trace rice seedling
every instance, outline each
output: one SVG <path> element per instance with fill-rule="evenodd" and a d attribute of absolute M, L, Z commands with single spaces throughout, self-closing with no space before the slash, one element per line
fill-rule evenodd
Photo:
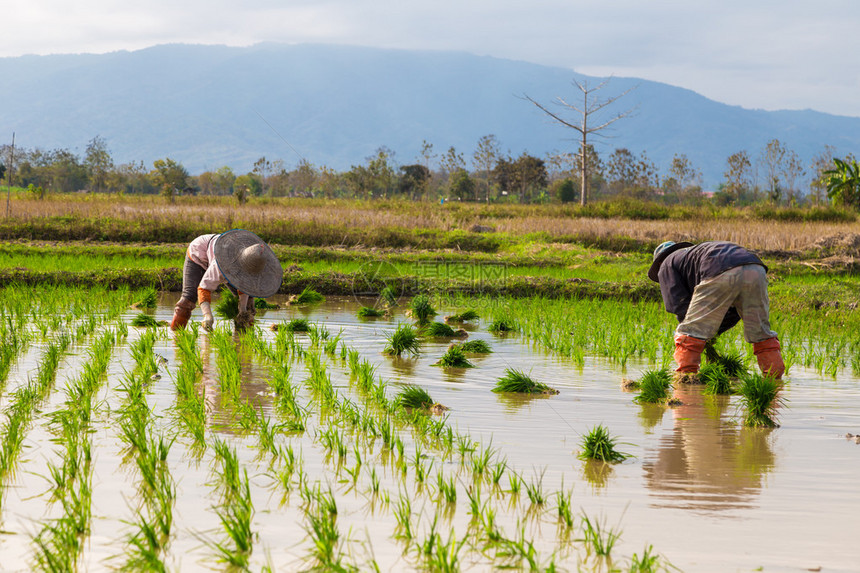
<path fill-rule="evenodd" d="M 556 491 L 556 496 L 557 514 L 559 523 L 568 529 L 572 527 L 574 523 L 572 509 L 572 490 L 564 491 L 562 485 L 562 490 Z"/>
<path fill-rule="evenodd" d="M 543 489 L 542 478 L 543 480 L 543 472 L 533 481 L 528 483 L 524 482 L 527 495 L 532 505 L 540 506 L 544 504 L 548 499 L 546 494 Z"/>
<path fill-rule="evenodd" d="M 593 459 L 609 463 L 615 463 L 623 461 L 631 456 L 628 454 L 616 450 L 617 440 L 609 434 L 608 429 L 600 424 L 590 430 L 586 435 L 582 436 L 581 443 L 581 450 L 578 457 L 583 460 Z"/>
<path fill-rule="evenodd" d="M 460 350 L 465 353 L 478 354 L 488 354 L 493 352 L 490 346 L 486 341 L 478 339 L 467 341 L 459 344 Z"/>
<path fill-rule="evenodd" d="M 654 549 L 652 545 L 647 545 L 644 549 L 640 557 L 636 552 L 632 555 L 628 573 L 654 573 L 660 571 L 668 571 L 675 568 L 668 563 L 664 563 L 664 559 L 658 554 L 654 553 Z"/>
<path fill-rule="evenodd" d="M 397 504 L 394 509 L 394 514 L 397 524 L 395 534 L 395 538 L 408 542 L 413 539 L 412 524 L 412 514 L 411 501 L 405 493 L 401 493 Z"/>
<path fill-rule="evenodd" d="M 226 535 L 226 540 L 222 542 L 216 542 L 212 544 L 220 561 L 238 569 L 247 569 L 253 548 L 253 544 L 256 534 L 252 528 L 252 523 L 254 512 L 247 473 L 245 469 L 241 480 L 235 478 L 236 482 L 229 485 L 233 493 L 216 511 Z"/>
<path fill-rule="evenodd" d="M 360 318 L 370 318 L 385 316 L 387 311 L 381 309 L 377 309 L 372 307 L 362 306 L 357 312 L 357 316 Z"/>
<path fill-rule="evenodd" d="M 432 365 L 450 368 L 471 368 L 475 366 L 468 359 L 459 345 L 450 345 L 443 356 L 435 363 Z"/>
<path fill-rule="evenodd" d="M 386 335 L 387 344 L 383 352 L 388 355 L 399 356 L 405 352 L 414 355 L 418 355 L 420 347 L 420 341 L 414 328 L 408 324 L 398 324 L 396 330 L 392 333 Z"/>
<path fill-rule="evenodd" d="M 476 320 L 480 317 L 476 311 L 470 309 L 458 314 L 448 316 L 444 317 L 446 322 L 461 323 Z"/>
<path fill-rule="evenodd" d="M 321 294 L 313 289 L 309 285 L 302 290 L 304 291 L 290 298 L 289 303 L 293 305 L 312 304 L 318 303 L 324 301 L 325 297 Z"/>
<path fill-rule="evenodd" d="M 613 548 L 615 544 L 621 536 L 621 531 L 607 526 L 599 520 L 592 521 L 587 515 L 583 513 L 581 519 L 583 530 L 583 538 L 579 540 L 587 544 L 588 549 L 598 556 L 606 558 L 610 557 Z"/>
<path fill-rule="evenodd" d="M 431 407 L 435 403 L 427 391 L 419 386 L 415 385 L 407 385 L 401 389 L 399 393 L 395 396 L 395 402 L 404 408 L 411 409 L 426 409 Z"/>
<path fill-rule="evenodd" d="M 498 544 L 496 556 L 506 561 L 506 568 L 527 569 L 531 571 L 551 570 L 551 567 L 543 568 L 540 563 L 537 551 L 532 541 L 526 538 L 524 527 L 520 529 L 519 536 L 515 539 L 502 538 Z M 526 562 L 526 567 L 522 567 L 523 562 Z"/>
<path fill-rule="evenodd" d="M 699 371 L 699 378 L 705 385 L 703 392 L 707 394 L 716 395 L 722 395 L 735 393 L 730 378 L 722 364 L 717 362 L 703 364 Z"/>
<path fill-rule="evenodd" d="M 445 503 L 450 504 L 456 503 L 457 497 L 457 490 L 455 481 L 453 475 L 446 480 L 441 471 L 437 475 L 437 488 L 439 493 L 440 499 L 444 500 Z"/>
<path fill-rule="evenodd" d="M 751 427 L 778 427 L 777 418 L 779 408 L 784 406 L 786 402 L 779 394 L 782 388 L 782 382 L 771 376 L 757 373 L 751 373 L 742 377 L 742 383 L 738 391 L 740 398 L 740 407 L 744 410 L 743 425 Z"/>
<path fill-rule="evenodd" d="M 736 378 L 747 372 L 742 356 L 737 353 L 721 353 L 710 343 L 705 346 L 704 352 L 706 360 L 705 366 L 709 364 L 720 366 L 729 378 Z"/>
<path fill-rule="evenodd" d="M 422 329 L 422 333 L 426 336 L 436 338 L 464 338 L 468 337 L 468 333 L 462 329 L 455 330 L 451 327 L 443 322 L 431 322 Z"/>
<path fill-rule="evenodd" d="M 667 369 L 661 369 L 657 370 L 649 370 L 645 372 L 639 381 L 640 393 L 633 399 L 638 403 L 664 403 L 668 400 L 672 382 L 672 377 Z"/>
<path fill-rule="evenodd" d="M 417 295 L 411 299 L 409 312 L 412 317 L 421 325 L 428 323 L 431 318 L 437 314 L 430 301 L 429 295 Z"/>
<path fill-rule="evenodd" d="M 509 393 L 542 394 L 557 394 L 560 392 L 552 388 L 543 383 L 538 382 L 533 379 L 522 371 L 511 368 L 506 368 L 504 376 L 498 379 L 496 384 L 492 391 L 498 393 Z"/>
<path fill-rule="evenodd" d="M 494 319 L 488 327 L 488 331 L 493 333 L 500 334 L 514 332 L 518 332 L 519 330 L 518 326 L 513 321 L 506 319 Z"/>
<path fill-rule="evenodd" d="M 397 302 L 399 295 L 397 291 L 391 286 L 386 286 L 381 290 L 380 294 L 380 298 L 386 305 L 390 306 L 394 306 Z"/>
<path fill-rule="evenodd" d="M 148 314 L 143 313 L 139 313 L 133 317 L 131 322 L 132 326 L 147 328 L 156 328 L 160 326 L 167 326 L 167 321 L 157 321 L 155 318 Z"/>

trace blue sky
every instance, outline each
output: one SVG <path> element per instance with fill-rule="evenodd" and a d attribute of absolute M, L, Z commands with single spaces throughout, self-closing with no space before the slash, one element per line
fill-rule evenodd
<path fill-rule="evenodd" d="M 535 0 L 515 2 L 500 0 L 291 0 L 205 1 L 14 0 L 4 3 L 0 41 L 0 57 L 29 54 L 92 53 L 139 49 L 165 43 L 248 45 L 263 41 L 331 43 L 406 49 L 455 50 L 569 68 L 585 74 L 641 77 L 691 89 L 720 102 L 760 109 L 813 109 L 834 114 L 860 116 L 860 3 L 855 0 L 783 1 L 718 0 L 690 1 L 596 0 Z"/>

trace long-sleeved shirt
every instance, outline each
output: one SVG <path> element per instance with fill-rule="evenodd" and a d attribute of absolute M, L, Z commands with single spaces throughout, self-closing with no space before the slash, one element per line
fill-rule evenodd
<path fill-rule="evenodd" d="M 215 291 L 220 285 L 227 281 L 220 271 L 216 263 L 214 253 L 214 247 L 217 240 L 218 234 L 207 234 L 195 238 L 189 245 L 187 252 L 188 257 L 194 262 L 206 270 L 198 286 L 198 303 L 211 301 L 211 292 Z"/>
<path fill-rule="evenodd" d="M 668 255 L 661 265 L 658 274 L 658 278 L 665 307 L 668 312 L 675 314 L 681 323 L 685 318 L 696 286 L 705 279 L 715 277 L 729 269 L 748 264 L 757 264 L 767 268 L 758 256 L 738 245 L 724 241 L 711 241 L 678 250 Z M 741 319 L 737 311 L 733 306 L 727 313 L 719 329 L 719 334 L 734 326 Z"/>

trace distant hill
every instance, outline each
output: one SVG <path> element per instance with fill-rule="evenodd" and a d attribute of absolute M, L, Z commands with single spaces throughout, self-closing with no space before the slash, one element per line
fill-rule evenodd
<path fill-rule="evenodd" d="M 98 134 L 105 139 L 117 163 L 168 157 L 181 162 L 193 173 L 228 165 L 243 173 L 261 156 L 295 166 L 299 154 L 313 163 L 343 170 L 363 161 L 382 145 L 389 147 L 400 164 L 415 163 L 423 139 L 432 143 L 439 154 L 453 146 L 469 160 L 479 138 L 492 133 L 514 157 L 525 151 L 540 156 L 552 150 L 575 150 L 574 133 L 551 123 L 535 107 L 520 98 L 524 93 L 546 104 L 559 95 L 576 102 L 571 70 L 456 52 L 405 51 L 326 45 L 261 44 L 244 48 L 191 45 L 163 45 L 132 52 L 0 58 L 0 142 L 7 143 L 13 130 L 19 147 L 68 148 L 83 156 L 88 141 Z M 647 155 L 665 173 L 675 153 L 685 153 L 704 174 L 706 186 L 713 187 L 721 180 L 727 156 L 745 148 L 753 157 L 774 137 L 796 152 L 806 163 L 828 143 L 841 154 L 860 153 L 860 118 L 835 116 L 809 110 L 767 112 L 720 104 L 686 89 L 632 78 L 614 78 L 603 93 L 610 96 L 637 84 L 613 109 L 637 108 L 636 114 L 615 124 L 611 139 L 594 140 L 603 158 L 620 146 Z"/>

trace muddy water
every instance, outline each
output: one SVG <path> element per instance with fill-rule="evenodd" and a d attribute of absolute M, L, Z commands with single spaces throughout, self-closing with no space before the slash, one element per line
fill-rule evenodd
<path fill-rule="evenodd" d="M 744 429 L 739 423 L 736 399 L 705 397 L 696 386 L 682 389 L 684 406 L 672 409 L 638 406 L 618 387 L 622 376 L 636 378 L 649 364 L 630 362 L 624 371 L 602 360 L 587 359 L 583 369 L 530 347 L 516 336 L 495 337 L 478 320 L 469 337 L 488 340 L 495 353 L 473 359 L 476 368 L 456 370 L 432 366 L 448 345 L 445 341 L 426 341 L 419 357 L 394 359 L 381 354 L 386 334 L 407 318 L 399 311 L 390 318 L 357 320 L 358 301 L 333 298 L 320 305 L 267 312 L 257 319 L 262 326 L 301 316 L 322 324 L 378 367 L 378 373 L 395 384 L 419 384 L 450 409 L 450 423 L 493 449 L 528 481 L 541 479 L 546 492 L 572 488 L 574 508 L 624 532 L 613 553 L 625 557 L 650 545 L 683 571 L 857 571 L 860 566 L 860 496 L 856 496 L 860 465 L 860 446 L 844 437 L 847 432 L 860 434 L 860 381 L 845 373 L 833 381 L 795 367 L 784 392 L 789 404 L 780 414 L 781 427 L 774 430 Z M 391 505 L 368 494 L 363 486 L 351 490 L 345 473 L 336 470 L 312 437 L 324 422 L 312 416 L 305 436 L 288 440 L 302 455 L 308 479 L 324 479 L 337 494 L 341 532 L 349 532 L 348 561 L 361 567 L 374 557 L 383 570 L 411 569 L 415 562 L 391 536 L 394 522 L 390 511 L 404 491 L 391 465 L 386 465 L 379 449 L 366 453 L 361 484 L 373 466 Z M 115 349 L 94 438 L 94 524 L 84 561 L 88 570 L 104 570 L 122 563 L 124 533 L 133 517 L 134 463 L 123 463 L 125 451 L 110 416 L 121 400 L 118 390 L 124 370 L 131 362 L 126 345 Z M 220 409 L 214 361 L 204 334 L 200 342 L 207 368 L 204 384 L 213 431 L 233 445 L 249 470 L 256 513 L 253 526 L 259 535 L 253 559 L 253 570 L 269 562 L 279 571 L 306 568 L 308 545 L 297 491 L 282 504 L 283 492 L 271 486 L 264 462 L 258 460 L 255 438 L 228 426 L 229 414 Z M 182 571 L 220 568 L 206 542 L 220 538 L 214 506 L 211 452 L 195 457 L 182 437 L 172 447 L 170 464 L 178 489 L 175 513 L 177 534 L 170 547 L 169 568 Z M 28 438 L 18 477 L 4 495 L 0 571 L 27 570 L 33 551 L 31 536 L 60 509 L 45 503 L 47 460 L 57 460 L 57 448 L 39 420 Z M 576 459 L 580 436 L 599 423 L 606 425 L 633 458 L 609 467 Z M 168 429 L 175 396 L 169 374 L 174 367 L 173 344 L 165 331 L 155 351 L 169 360 L 160 380 L 152 382 L 150 400 L 160 428 Z M 520 369 L 561 391 L 557 396 L 531 398 L 509 397 L 490 392 L 507 367 Z M 266 411 L 270 409 L 265 367 L 248 360 L 243 363 L 243 394 Z M 562 547 L 550 520 L 524 520 L 525 534 L 545 556 Z M 489 497 L 501 525 L 513 536 L 522 507 L 506 510 L 506 502 Z M 38 356 L 38 345 L 12 370 L 8 391 L 25 378 Z M 58 377 L 58 386 L 75 375 L 84 351 L 76 346 Z M 461 503 L 442 529 L 465 532 L 470 517 Z M 335 387 L 348 394 L 348 383 L 341 367 L 329 365 Z M 559 550 L 557 562 L 565 569 L 577 570 L 579 556 Z M 419 532 L 427 532 L 432 508 L 415 507 Z M 462 475 L 456 463 L 444 462 L 425 452 L 448 475 Z M 156 311 L 156 318 L 170 320 L 171 299 Z M 487 562 L 462 561 L 463 568 L 488 569 Z M 44 410 L 49 411 L 63 401 L 59 389 Z M 411 490 L 415 505 L 428 503 Z M 293 381 L 303 380 L 298 366 Z M 132 327 L 129 339 L 140 335 Z"/>

